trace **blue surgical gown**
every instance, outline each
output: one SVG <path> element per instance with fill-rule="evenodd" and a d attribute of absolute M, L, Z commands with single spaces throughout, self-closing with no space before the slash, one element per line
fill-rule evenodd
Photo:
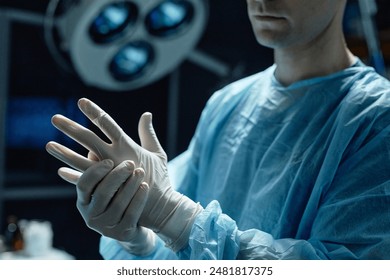
<path fill-rule="evenodd" d="M 390 259 L 390 83 L 357 59 L 356 64 L 344 70 L 327 76 L 300 81 L 286 87 L 280 84 L 274 77 L 275 65 L 261 72 L 233 83 L 215 93 L 208 102 L 203 112 L 195 134 L 187 151 L 171 161 L 169 167 L 172 184 L 181 192 L 203 205 L 205 209 L 196 219 L 191 232 L 188 246 L 174 255 L 159 239 L 154 252 L 143 259 Z M 102 236 L 100 247 L 101 255 L 107 259 L 140 259 L 128 253 L 114 240 Z"/>

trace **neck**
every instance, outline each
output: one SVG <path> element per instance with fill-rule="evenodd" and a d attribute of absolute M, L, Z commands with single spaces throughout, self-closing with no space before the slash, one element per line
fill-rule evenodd
<path fill-rule="evenodd" d="M 340 30 L 339 35 L 331 34 L 336 29 L 328 28 L 330 29 L 309 44 L 287 48 L 274 49 L 275 62 L 277 66 L 275 76 L 280 83 L 286 86 L 298 81 L 310 78 L 323 76 L 340 71 L 352 65 L 353 63 L 354 57 L 345 44 L 344 36 L 341 28 L 337 29 Z"/>

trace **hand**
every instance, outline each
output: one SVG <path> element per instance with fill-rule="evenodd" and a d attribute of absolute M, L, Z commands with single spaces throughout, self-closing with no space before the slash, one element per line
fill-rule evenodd
<path fill-rule="evenodd" d="M 150 187 L 149 196 L 139 220 L 139 225 L 147 227 L 158 233 L 174 250 L 178 250 L 186 243 L 194 218 L 202 209 L 199 205 L 175 191 L 171 187 L 168 176 L 167 167 L 167 157 L 158 140 L 152 125 L 152 117 L 150 113 L 145 113 L 141 116 L 139 124 L 139 135 L 141 142 L 141 147 L 127 135 L 123 131 L 109 115 L 92 102 L 86 99 L 81 99 L 78 104 L 81 111 L 110 139 L 111 143 L 106 143 L 90 130 L 62 116 L 58 115 L 53 117 L 53 124 L 60 130 L 78 142 L 96 155 L 98 160 L 111 159 L 117 165 L 126 160 L 131 160 L 146 171 L 145 181 Z M 76 169 L 82 170 L 91 164 L 91 159 L 86 158 L 55 142 L 51 142 L 46 146 L 49 153 Z"/>
<path fill-rule="evenodd" d="M 155 199 L 151 198 L 154 202 L 148 203 L 147 210 L 148 214 L 156 204 L 157 200 L 162 194 L 171 189 L 167 169 L 167 157 L 158 140 L 151 123 L 152 117 L 150 113 L 144 113 L 141 117 L 139 123 L 139 135 L 142 147 L 137 144 L 126 134 L 123 131 L 111 117 L 94 103 L 86 99 L 80 99 L 78 103 L 80 109 L 109 139 L 112 143 L 106 143 L 90 130 L 63 116 L 59 115 L 54 116 L 52 120 L 54 126 L 82 145 L 95 155 L 98 160 L 109 159 L 113 160 L 115 166 L 126 160 L 134 161 L 135 165 L 140 167 L 147 171 L 144 181 L 153 189 Z M 54 142 L 50 142 L 47 147 L 49 153 L 73 167 L 80 170 L 84 170 L 91 165 L 91 159 L 87 159 L 77 154 L 63 146 Z M 143 215 L 140 222 L 156 231 L 155 225 L 158 221 L 151 221 L 147 215 Z M 181 199 L 176 194 L 176 200 Z"/>
<path fill-rule="evenodd" d="M 155 234 L 150 230 L 138 225 L 138 221 L 146 202 L 149 190 L 148 185 L 143 182 L 144 175 L 144 171 L 139 168 L 135 169 L 133 162 L 129 161 L 122 162 L 114 168 L 114 163 L 110 160 L 105 160 L 96 163 L 86 170 L 83 174 L 72 169 L 66 168 L 62 168 L 59 172 L 62 178 L 69 178 L 70 177 L 76 180 L 77 192 L 77 207 L 87 225 L 92 229 L 104 235 L 126 243 L 126 249 L 133 254 L 140 255 L 146 255 L 153 250 L 155 243 Z"/>
<path fill-rule="evenodd" d="M 167 157 L 159 142 L 152 126 L 152 115 L 149 113 L 144 113 L 141 117 L 139 123 L 139 135 L 141 142 L 141 147 L 136 143 L 127 135 L 122 130 L 110 116 L 92 102 L 86 99 L 80 99 L 78 103 L 80 109 L 109 139 L 112 143 L 107 143 L 101 139 L 94 133 L 75 122 L 61 115 L 55 115 L 52 120 L 54 126 L 82 145 L 95 155 L 95 160 L 111 159 L 117 165 L 125 160 L 130 160 L 134 161 L 135 165 L 145 169 L 154 171 L 147 174 L 145 181 L 150 185 L 154 185 L 156 181 L 161 185 L 170 185 L 167 173 Z M 82 171 L 89 167 L 93 162 L 91 160 L 81 156 L 61 145 L 51 141 L 48 146 L 48 152 L 74 168 Z"/>

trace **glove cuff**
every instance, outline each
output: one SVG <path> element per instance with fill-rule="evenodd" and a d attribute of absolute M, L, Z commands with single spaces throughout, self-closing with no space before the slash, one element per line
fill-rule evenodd
<path fill-rule="evenodd" d="M 198 214 L 203 211 L 203 207 L 198 203 L 196 203 L 187 197 L 181 194 L 181 197 L 177 204 L 173 209 L 171 213 L 166 217 L 165 223 L 161 225 L 160 229 L 157 233 L 160 238 L 165 242 L 167 247 L 168 247 L 176 253 L 187 245 L 191 231 L 194 221 Z"/>

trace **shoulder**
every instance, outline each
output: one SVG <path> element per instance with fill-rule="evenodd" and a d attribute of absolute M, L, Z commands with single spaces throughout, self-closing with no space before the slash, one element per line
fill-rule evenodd
<path fill-rule="evenodd" d="M 346 100 L 359 104 L 366 104 L 366 105 L 377 102 L 378 100 L 382 101 L 382 105 L 388 106 L 390 101 L 390 81 L 386 78 L 380 75 L 372 68 L 361 64 L 354 69 L 355 74 L 352 78 L 353 81 L 349 90 L 349 93 Z"/>
<path fill-rule="evenodd" d="M 344 102 L 346 109 L 353 110 L 356 118 L 360 114 L 365 117 L 369 116 L 374 117 L 380 115 L 386 115 L 390 122 L 390 81 L 376 73 L 372 68 L 363 65 L 358 73 L 354 76 L 356 77 L 350 87 Z"/>
<path fill-rule="evenodd" d="M 342 127 L 343 135 L 347 135 L 347 131 L 351 131 L 355 140 L 360 139 L 357 143 L 365 143 L 375 138 L 381 139 L 390 137 L 390 81 L 376 73 L 372 68 L 365 66 L 356 74 L 341 105 L 338 118 Z M 388 145 L 381 141 L 377 141 L 379 145 Z"/>

